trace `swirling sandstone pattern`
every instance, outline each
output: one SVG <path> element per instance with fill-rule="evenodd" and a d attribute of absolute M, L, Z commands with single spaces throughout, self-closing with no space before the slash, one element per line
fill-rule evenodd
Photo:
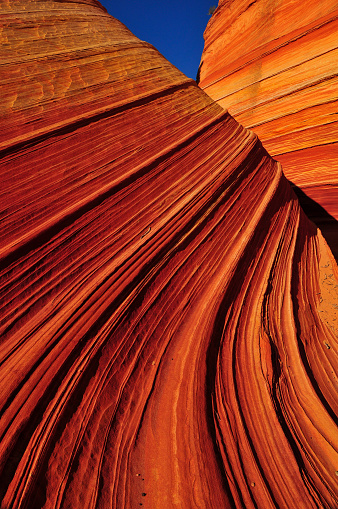
<path fill-rule="evenodd" d="M 338 254 L 338 123 L 337 115 L 338 85 L 337 69 L 338 53 L 338 4 L 336 0 L 311 1 L 275 0 L 220 0 L 218 8 L 211 19 L 205 32 L 205 45 L 200 68 L 200 86 L 234 116 L 244 126 L 254 130 L 269 153 L 281 162 L 286 176 L 309 197 L 325 209 L 326 213 L 317 207 L 305 209 L 322 229 L 337 258 Z"/>
<path fill-rule="evenodd" d="M 337 429 L 336 425 L 338 276 L 337 266 L 320 233 L 305 216 L 278 163 L 271 159 L 255 135 L 244 128 L 163 58 L 152 46 L 137 39 L 121 24 L 106 14 L 96 1 L 6 1 L 1 3 L 2 32 L 1 87 L 1 222 L 0 499 L 2 508 L 208 508 L 331 508 L 337 506 Z"/>

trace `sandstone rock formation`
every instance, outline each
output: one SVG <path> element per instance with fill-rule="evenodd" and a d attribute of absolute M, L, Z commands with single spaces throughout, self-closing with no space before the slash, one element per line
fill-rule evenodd
<path fill-rule="evenodd" d="M 205 32 L 205 46 L 200 68 L 200 86 L 233 115 L 244 126 L 254 130 L 269 153 L 281 162 L 286 176 L 308 196 L 304 202 L 306 210 L 321 228 L 338 258 L 338 128 L 337 112 L 338 84 L 337 72 L 338 50 L 338 4 L 336 0 L 325 0 L 320 2 L 281 0 L 220 0 L 218 8 L 211 19 Z M 309 198 L 324 208 L 308 207 Z"/>
<path fill-rule="evenodd" d="M 0 4 L 2 25 L 1 90 L 1 210 L 0 489 L 1 508 L 195 508 L 329 508 L 337 506 L 337 429 L 336 425 L 338 277 L 337 265 L 321 234 L 305 216 L 278 163 L 269 156 L 254 133 L 248 131 L 161 56 L 152 46 L 137 39 L 119 22 L 110 17 L 96 1 L 8 0 Z"/>

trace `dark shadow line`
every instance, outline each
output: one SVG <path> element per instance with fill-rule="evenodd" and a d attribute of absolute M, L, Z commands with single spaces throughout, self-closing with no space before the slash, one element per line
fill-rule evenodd
<path fill-rule="evenodd" d="M 317 202 L 311 198 L 301 189 L 291 181 L 289 181 L 290 184 L 297 197 L 304 212 L 307 216 L 321 231 L 336 260 L 338 261 L 338 221 L 331 215 Z"/>

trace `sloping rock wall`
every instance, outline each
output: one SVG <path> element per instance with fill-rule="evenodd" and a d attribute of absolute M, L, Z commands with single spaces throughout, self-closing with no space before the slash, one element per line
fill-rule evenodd
<path fill-rule="evenodd" d="M 322 230 L 337 258 L 338 255 L 338 132 L 337 109 L 338 87 L 337 69 L 338 51 L 338 6 L 336 0 L 326 0 L 321 2 L 285 0 L 238 0 L 232 1 L 220 0 L 218 8 L 211 19 L 205 32 L 205 45 L 199 72 L 199 84 L 207 93 L 246 127 L 254 130 L 270 154 L 281 162 L 286 176 L 295 184 L 300 200 L 306 211 Z"/>
<path fill-rule="evenodd" d="M 1 133 L 0 370 L 0 499 L 2 508 L 168 508 L 271 507 L 328 508 L 337 505 L 337 430 L 336 426 L 338 275 L 336 263 L 318 229 L 306 218 L 278 163 L 269 156 L 258 139 L 172 66 L 152 46 L 137 39 L 123 25 L 106 14 L 95 1 L 74 2 L 6 0 L 1 5 L 3 52 L 1 63 Z"/>

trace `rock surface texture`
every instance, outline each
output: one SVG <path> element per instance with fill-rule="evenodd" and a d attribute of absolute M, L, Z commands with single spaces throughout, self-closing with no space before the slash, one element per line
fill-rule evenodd
<path fill-rule="evenodd" d="M 332 255 L 318 229 L 305 216 L 278 163 L 269 156 L 256 136 L 241 125 L 160 55 L 152 46 L 137 39 L 119 22 L 108 15 L 96 1 L 47 1 L 7 0 L 1 3 L 1 212 L 0 485 L 1 509 L 80 508 L 207 508 L 337 508 L 338 438 L 336 422 L 337 396 L 338 270 Z"/>
<path fill-rule="evenodd" d="M 337 0 L 324 0 L 320 2 L 287 0 L 220 0 L 218 8 L 211 19 L 205 32 L 205 45 L 199 73 L 200 85 L 206 92 L 246 127 L 254 130 L 269 153 L 281 162 L 286 176 L 299 188 L 299 197 L 306 211 L 322 230 L 337 258 L 338 256 L 338 104 L 338 5 Z"/>

